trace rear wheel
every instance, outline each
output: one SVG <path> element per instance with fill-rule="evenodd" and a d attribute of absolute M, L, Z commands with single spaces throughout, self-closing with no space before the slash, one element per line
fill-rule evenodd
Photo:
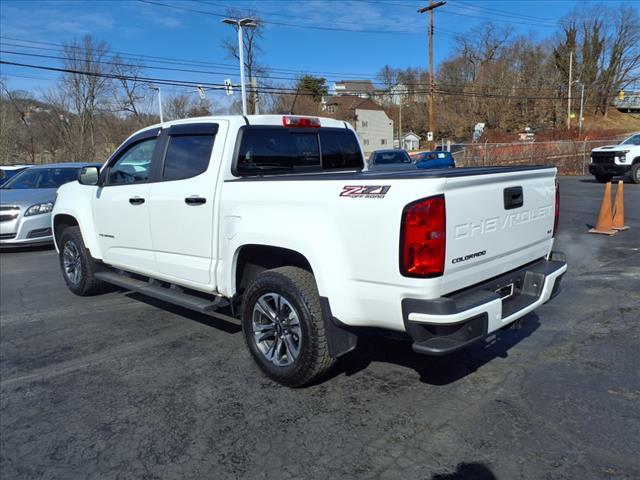
<path fill-rule="evenodd" d="M 600 183 L 606 183 L 610 181 L 611 181 L 612 177 L 611 175 L 597 174 L 595 176 L 596 180 Z"/>
<path fill-rule="evenodd" d="M 297 387 L 303 386 L 321 377 L 333 365 L 334 360 L 329 354 L 324 328 L 324 321 L 315 279 L 311 273 L 297 267 L 282 267 L 260 273 L 246 291 L 244 297 L 242 316 L 242 324 L 245 341 L 255 361 L 268 377 L 286 386 Z"/>
<path fill-rule="evenodd" d="M 59 257 L 60 264 L 65 281 L 71 291 L 77 295 L 84 296 L 90 295 L 98 292 L 103 285 L 102 282 L 95 278 L 95 263 L 84 244 L 80 230 L 77 226 L 72 226 L 65 229 L 60 236 L 59 247 L 60 252 Z"/>
<path fill-rule="evenodd" d="M 640 184 L 640 162 L 633 165 L 632 164 L 631 173 L 631 178 L 632 182 L 636 184 Z"/>

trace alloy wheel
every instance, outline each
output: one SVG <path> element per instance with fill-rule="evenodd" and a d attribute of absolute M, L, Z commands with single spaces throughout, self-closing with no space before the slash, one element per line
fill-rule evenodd
<path fill-rule="evenodd" d="M 82 276 L 82 261 L 79 249 L 73 240 L 70 240 L 65 243 L 62 254 L 63 265 L 65 274 L 68 280 L 74 285 L 76 285 L 80 283 Z"/>
<path fill-rule="evenodd" d="M 257 348 L 268 361 L 277 366 L 283 367 L 293 364 L 299 355 L 302 339 L 302 332 L 298 313 L 288 300 L 280 294 L 271 292 L 261 295 L 255 303 L 253 310 L 252 321 L 253 333 Z"/>

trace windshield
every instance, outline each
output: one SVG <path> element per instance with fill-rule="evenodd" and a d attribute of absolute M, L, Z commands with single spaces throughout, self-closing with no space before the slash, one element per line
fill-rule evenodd
<path fill-rule="evenodd" d="M 79 168 L 31 168 L 21 172 L 2 185 L 2 189 L 36 189 L 57 188 L 64 184 L 78 179 Z"/>
<path fill-rule="evenodd" d="M 622 142 L 623 145 L 640 145 L 640 134 L 636 134 L 638 135 L 634 135 L 631 137 Z"/>
<path fill-rule="evenodd" d="M 0 182 L 5 182 L 7 181 L 14 176 L 19 173 L 25 169 L 10 169 L 12 170 L 7 169 L 7 170 L 0 168 Z"/>
<path fill-rule="evenodd" d="M 414 157 L 416 161 L 426 161 L 440 159 L 446 159 L 447 157 L 447 153 L 449 152 L 425 152 L 418 154 Z"/>
<path fill-rule="evenodd" d="M 411 159 L 407 153 L 403 151 L 391 151 L 387 152 L 380 152 L 374 153 L 373 158 L 373 163 L 378 165 L 387 164 L 407 163 L 411 163 Z"/>

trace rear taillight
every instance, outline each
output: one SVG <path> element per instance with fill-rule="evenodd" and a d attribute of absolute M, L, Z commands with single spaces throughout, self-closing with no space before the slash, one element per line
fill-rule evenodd
<path fill-rule="evenodd" d="M 446 236 L 445 199 L 443 194 L 414 202 L 406 206 L 403 211 L 400 238 L 400 270 L 402 275 L 412 277 L 436 277 L 443 274 L 445 258 Z"/>
<path fill-rule="evenodd" d="M 284 115 L 282 119 L 283 123 L 283 126 L 289 128 L 321 128 L 320 118 L 315 117 L 285 116 Z"/>
<path fill-rule="evenodd" d="M 554 217 L 553 238 L 556 235 L 558 227 L 559 218 L 560 200 L 560 195 L 559 184 L 557 180 L 556 179 L 555 188 L 555 208 Z"/>

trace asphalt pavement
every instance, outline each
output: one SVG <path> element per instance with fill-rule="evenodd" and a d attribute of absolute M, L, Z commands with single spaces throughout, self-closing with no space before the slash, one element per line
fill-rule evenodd
<path fill-rule="evenodd" d="M 627 222 L 631 229 L 612 238 L 585 233 L 594 222 L 604 187 L 587 177 L 561 179 L 561 221 L 556 249 L 566 252 L 569 264 L 561 295 L 525 318 L 520 329 L 501 331 L 494 338 L 447 357 L 431 358 L 413 353 L 408 343 L 372 337 L 362 338 L 356 351 L 343 358 L 327 380 L 311 387 L 294 390 L 276 385 L 261 375 L 244 346 L 238 321 L 202 315 L 117 290 L 87 299 L 70 294 L 61 277 L 54 249 L 5 251 L 0 254 L 0 477 L 4 479 L 289 479 L 367 478 L 438 479 L 640 479 L 640 185 L 625 184 Z"/>

